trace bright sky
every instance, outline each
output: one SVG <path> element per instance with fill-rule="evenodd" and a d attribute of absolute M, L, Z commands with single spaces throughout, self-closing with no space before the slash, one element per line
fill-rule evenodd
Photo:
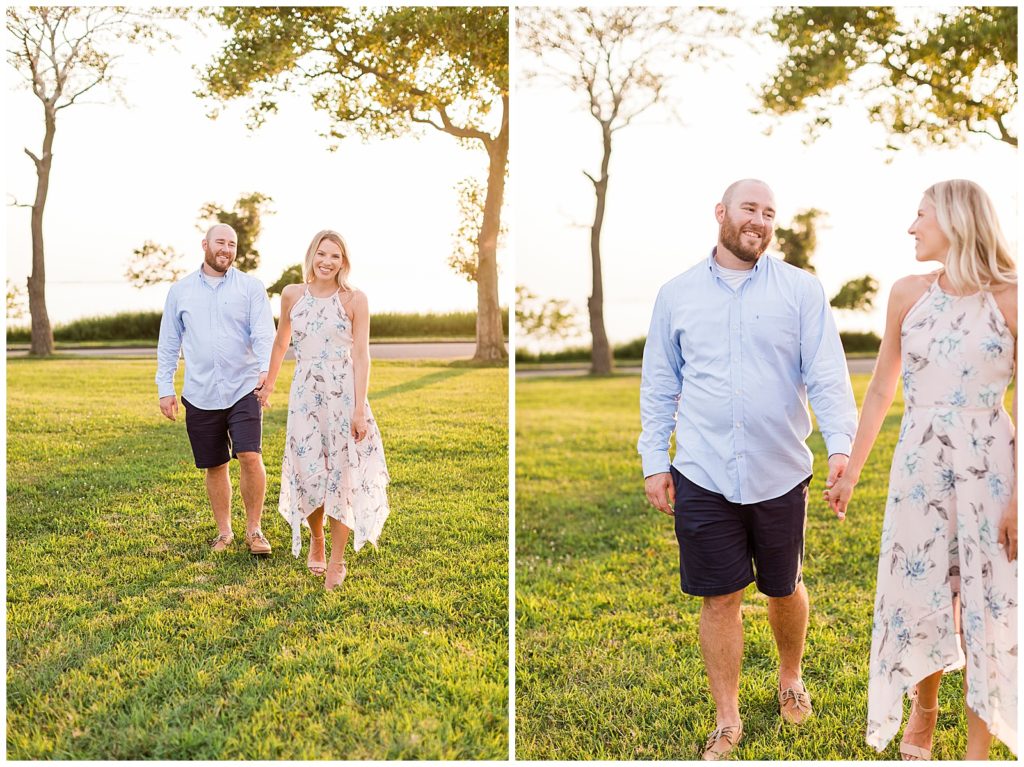
<path fill-rule="evenodd" d="M 802 117 L 786 118 L 769 137 L 762 133 L 773 121 L 750 113 L 756 102 L 753 88 L 770 72 L 773 50 L 762 45 L 760 50 L 738 46 L 734 55 L 707 71 L 682 64 L 673 92 L 681 123 L 654 109 L 615 136 L 610 171 L 609 196 L 602 241 L 606 328 L 612 342 L 623 342 L 646 334 L 656 293 L 663 283 L 708 256 L 718 237 L 713 208 L 727 185 L 738 178 L 762 178 L 775 190 L 779 225 L 788 226 L 794 213 L 813 206 L 828 213 L 813 263 L 829 297 L 847 280 L 871 273 L 881 284 L 872 314 L 836 313 L 840 329 L 882 331 L 887 296 L 893 282 L 903 275 L 934 270 L 935 266 L 915 262 L 912 238 L 906 233 L 925 188 L 941 179 L 963 177 L 977 181 L 993 198 L 1005 233 L 1015 249 L 1017 239 L 1018 171 L 1016 151 L 1006 144 L 984 138 L 955 149 L 884 153 L 885 132 L 869 124 L 863 111 L 850 108 L 812 146 L 802 143 Z M 601 150 L 599 127 L 576 95 L 544 81 L 518 81 L 515 96 L 516 181 L 515 222 L 516 281 L 541 297 L 570 299 L 579 311 L 583 328 L 587 327 L 586 302 L 591 289 L 589 238 L 594 208 L 593 186 L 582 172 L 598 173 Z M 536 350 L 536 343 L 519 341 L 520 345 Z M 572 343 L 589 343 L 589 333 Z"/>
<path fill-rule="evenodd" d="M 459 221 L 455 183 L 468 176 L 486 179 L 486 156 L 482 149 L 464 149 L 455 138 L 428 128 L 420 137 L 364 143 L 358 138 L 346 139 L 334 154 L 318 134 L 326 124 L 302 96 L 289 101 L 260 129 L 251 133 L 244 127 L 244 104 L 230 105 L 215 122 L 206 117 L 207 106 L 192 94 L 200 86 L 193 68 L 208 63 L 224 35 L 218 31 L 206 36 L 186 27 L 174 50 L 164 48 L 154 55 L 128 50 L 119 71 L 127 76 L 124 91 L 130 108 L 99 96 L 59 112 L 50 190 L 44 220 L 48 311 L 53 322 L 118 311 L 162 308 L 168 284 L 137 291 L 122 277 L 131 252 L 148 239 L 175 247 L 191 271 L 202 263 L 201 233 L 196 227 L 198 209 L 208 200 L 229 207 L 243 194 L 257 190 L 272 197 L 275 215 L 266 217 L 257 247 L 263 257 L 256 275 L 269 285 L 290 265 L 302 260 L 313 234 L 324 228 L 335 228 L 347 238 L 353 261 L 353 283 L 367 293 L 372 311 L 443 311 L 476 309 L 476 286 L 451 271 L 446 262 Z M 4 150 L 7 201 L 30 202 L 35 192 L 35 170 L 22 148 L 40 152 L 43 129 L 40 103 L 7 72 L 4 107 Z M 6 208 L 7 276 L 22 286 L 32 267 L 28 208 Z M 500 303 L 511 304 L 510 267 L 499 252 Z"/>

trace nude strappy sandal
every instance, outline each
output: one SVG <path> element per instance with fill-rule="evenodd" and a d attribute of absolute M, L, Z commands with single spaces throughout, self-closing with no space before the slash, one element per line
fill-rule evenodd
<path fill-rule="evenodd" d="M 904 761 L 927 760 L 931 760 L 931 748 L 925 748 L 911 744 L 901 740 L 899 747 L 900 753 Z M 938 704 L 931 708 L 924 707 L 918 704 L 916 688 L 912 700 L 912 705 L 908 721 L 914 714 L 915 710 L 922 713 L 929 714 L 938 711 Z M 904 727 L 904 739 L 906 736 L 906 727 Z"/>

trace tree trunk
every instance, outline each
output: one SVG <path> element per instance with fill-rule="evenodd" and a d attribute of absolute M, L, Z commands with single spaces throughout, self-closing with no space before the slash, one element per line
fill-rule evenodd
<path fill-rule="evenodd" d="M 496 252 L 500 225 L 500 217 L 504 193 L 505 175 L 509 146 L 508 111 L 508 96 L 503 98 L 504 119 L 498 137 L 487 146 L 489 158 L 488 182 L 482 224 L 478 237 L 478 258 L 477 281 L 478 303 L 476 329 L 476 348 L 473 360 L 485 362 L 505 360 L 509 357 L 504 341 L 501 313 L 499 302 Z"/>
<path fill-rule="evenodd" d="M 588 306 L 592 339 L 592 358 L 591 373 L 601 375 L 611 374 L 613 367 L 612 351 L 606 334 L 603 316 L 603 286 L 600 247 L 600 239 L 605 211 L 608 181 L 608 170 L 612 146 L 612 135 L 610 123 L 602 122 L 603 144 L 603 154 L 600 178 L 594 182 L 596 201 L 595 217 L 591 233 L 592 281 L 592 294 L 588 300 Z"/>
<path fill-rule="evenodd" d="M 31 319 L 31 341 L 30 354 L 34 356 L 50 356 L 54 350 L 54 343 L 52 331 L 46 307 L 45 292 L 45 275 L 43 229 L 43 214 L 47 196 L 52 156 L 52 148 L 55 131 L 56 114 L 53 106 L 44 102 L 45 118 L 45 130 L 42 155 L 38 158 L 32 157 L 36 166 L 37 178 L 37 191 L 31 211 L 32 257 L 32 272 L 28 280 L 28 294 Z"/>

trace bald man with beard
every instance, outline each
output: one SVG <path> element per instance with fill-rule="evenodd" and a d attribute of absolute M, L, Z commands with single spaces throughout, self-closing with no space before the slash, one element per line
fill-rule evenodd
<path fill-rule="evenodd" d="M 232 544 L 230 458 L 237 458 L 240 465 L 240 490 L 246 512 L 245 545 L 253 555 L 268 556 L 272 548 L 260 528 L 266 487 L 266 475 L 261 453 L 262 431 L 262 408 L 257 394 L 267 375 L 275 329 L 268 296 L 262 282 L 233 268 L 238 237 L 230 225 L 218 224 L 210 228 L 202 242 L 204 260 L 199 269 L 174 284 L 168 293 L 160 329 L 156 378 L 161 413 L 174 422 L 179 411 L 174 382 L 180 351 L 186 360 L 182 400 L 186 414 L 186 428 L 197 468 L 204 470 L 207 492 L 219 534 L 209 544 L 214 551 L 223 552 Z"/>
<path fill-rule="evenodd" d="M 681 591 L 703 599 L 698 637 L 716 710 L 716 727 L 704 746 L 704 760 L 721 760 L 738 745 L 742 732 L 738 693 L 743 646 L 741 607 L 744 589 L 752 582 L 768 597 L 768 616 L 780 657 L 777 697 L 782 720 L 797 725 L 812 713 L 810 694 L 802 683 L 801 670 L 809 607 L 802 576 L 803 543 L 812 455 L 805 442 L 812 431 L 808 400 L 813 407 L 829 453 L 829 486 L 845 469 L 856 425 L 856 409 L 842 345 L 823 288 L 813 275 L 764 254 L 773 236 L 776 209 L 773 191 L 762 181 L 747 179 L 732 183 L 714 209 L 720 237 L 708 258 L 664 285 L 658 294 L 644 353 L 641 388 L 642 432 L 637 446 L 643 462 L 646 496 L 653 507 L 673 517 L 679 548 Z M 670 460 L 669 441 L 675 430 L 677 451 Z"/>

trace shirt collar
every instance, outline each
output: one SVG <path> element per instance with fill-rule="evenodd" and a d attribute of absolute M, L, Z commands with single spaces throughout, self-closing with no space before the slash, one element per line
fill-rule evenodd
<path fill-rule="evenodd" d="M 758 259 L 751 270 L 752 274 L 755 274 L 761 270 L 763 265 L 768 259 L 767 252 L 764 252 Z M 709 272 L 714 273 L 715 257 L 717 249 L 717 245 L 712 248 L 707 263 L 707 265 Z"/>
<path fill-rule="evenodd" d="M 206 275 L 202 268 L 203 264 L 202 263 L 197 271 L 200 280 L 205 283 L 209 284 L 209 280 L 213 279 Z M 223 276 L 225 282 L 229 281 L 233 277 L 233 273 L 238 270 L 234 267 L 230 266 Z"/>

